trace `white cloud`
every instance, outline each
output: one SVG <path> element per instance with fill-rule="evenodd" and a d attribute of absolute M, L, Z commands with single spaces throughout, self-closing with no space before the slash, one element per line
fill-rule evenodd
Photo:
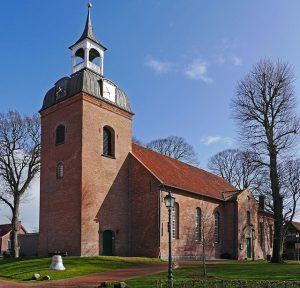
<path fill-rule="evenodd" d="M 152 57 L 148 57 L 145 64 L 150 68 L 156 73 L 159 74 L 163 74 L 167 73 L 171 71 L 173 67 L 173 65 L 171 62 L 161 61 Z"/>
<path fill-rule="evenodd" d="M 224 64 L 226 60 L 224 56 L 225 55 L 220 54 L 216 54 L 215 56 L 214 54 L 215 61 L 216 59 L 217 64 L 222 65 Z"/>
<path fill-rule="evenodd" d="M 223 50 L 232 50 L 242 46 L 244 46 L 244 44 L 240 41 L 236 39 L 230 38 L 224 38 L 221 40 L 221 44 L 219 48 L 221 48 Z"/>
<path fill-rule="evenodd" d="M 233 60 L 233 65 L 236 66 L 241 66 L 243 63 L 242 59 L 240 57 L 234 56 L 233 55 L 232 62 Z"/>
<path fill-rule="evenodd" d="M 208 76 L 207 73 L 207 69 L 208 65 L 207 62 L 197 59 L 188 66 L 185 71 L 186 76 L 191 79 L 196 80 L 200 80 L 208 84 L 212 83 L 213 81 L 213 79 Z"/>
<path fill-rule="evenodd" d="M 201 143 L 207 146 L 210 145 L 220 143 L 224 144 L 228 146 L 233 146 L 234 142 L 233 139 L 232 139 L 228 137 L 217 136 L 213 136 L 209 135 L 211 136 L 203 136 L 200 141 L 201 141 Z"/>

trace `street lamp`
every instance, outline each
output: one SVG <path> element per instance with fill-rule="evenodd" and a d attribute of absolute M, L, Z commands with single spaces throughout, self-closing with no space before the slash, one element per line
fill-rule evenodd
<path fill-rule="evenodd" d="M 252 224 L 248 225 L 251 227 L 251 240 L 252 244 L 251 242 L 252 254 L 252 261 L 256 260 L 255 259 L 254 252 L 254 225 Z"/>
<path fill-rule="evenodd" d="M 168 194 L 164 197 L 164 201 L 167 209 L 168 209 L 168 229 L 169 243 L 168 268 L 168 288 L 173 288 L 173 283 L 172 264 L 172 240 L 171 221 L 171 212 L 175 204 L 175 199 L 171 194 L 170 190 L 167 190 Z"/>

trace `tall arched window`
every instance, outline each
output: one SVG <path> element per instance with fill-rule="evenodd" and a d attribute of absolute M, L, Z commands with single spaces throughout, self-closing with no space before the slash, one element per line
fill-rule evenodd
<path fill-rule="evenodd" d="M 61 124 L 56 128 L 56 144 L 63 144 L 65 141 L 65 126 Z"/>
<path fill-rule="evenodd" d="M 114 146 L 115 142 L 114 137 L 114 131 L 111 127 L 105 126 L 103 129 L 103 155 L 110 156 L 114 156 Z"/>
<path fill-rule="evenodd" d="M 220 241 L 220 215 L 218 211 L 217 210 L 214 214 L 215 221 L 214 230 L 214 241 L 215 243 L 219 243 Z"/>
<path fill-rule="evenodd" d="M 179 239 L 179 207 L 178 203 L 175 203 L 174 207 L 172 209 L 172 238 L 175 239 Z"/>
<path fill-rule="evenodd" d="M 195 222 L 195 239 L 196 241 L 200 241 L 201 239 L 201 210 L 198 206 L 196 209 Z"/>
<path fill-rule="evenodd" d="M 58 179 L 62 179 L 64 176 L 64 168 L 63 163 L 59 163 L 56 168 L 56 178 Z"/>
<path fill-rule="evenodd" d="M 250 211 L 247 211 L 247 224 L 248 226 L 251 225 L 251 218 Z"/>

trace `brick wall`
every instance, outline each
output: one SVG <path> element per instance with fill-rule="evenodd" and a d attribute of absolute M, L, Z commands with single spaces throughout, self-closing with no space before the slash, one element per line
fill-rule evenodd
<path fill-rule="evenodd" d="M 103 245 L 102 240 L 104 230 L 110 230 L 114 233 L 113 253 L 117 255 L 129 255 L 129 242 L 128 232 L 130 228 L 129 218 L 129 161 L 128 156 L 131 149 L 131 114 L 113 106 L 105 102 L 84 94 L 83 103 L 83 111 L 82 170 L 82 199 L 81 222 L 81 241 L 82 245 L 81 250 L 81 255 L 97 255 L 102 254 Z M 103 156 L 103 126 L 109 126 L 115 131 L 115 157 L 113 158 Z"/>
<path fill-rule="evenodd" d="M 224 240 L 224 222 L 225 216 L 223 212 L 221 201 L 205 198 L 200 195 L 190 193 L 175 189 L 171 190 L 179 206 L 179 239 L 172 239 L 172 252 L 174 256 L 174 259 L 181 258 L 202 258 L 202 241 L 195 241 L 195 226 L 196 208 L 199 207 L 202 213 L 202 230 L 204 227 L 205 245 L 205 257 L 210 258 L 220 258 L 222 251 L 222 247 Z M 166 194 L 162 193 L 160 202 L 161 206 L 161 241 L 160 239 L 161 255 L 161 259 L 167 259 L 168 255 L 168 211 L 164 204 L 163 199 Z M 219 243 L 214 243 L 214 212 L 219 210 L 220 216 L 220 239 Z"/>
<path fill-rule="evenodd" d="M 137 159 L 133 156 L 131 156 L 131 192 L 132 190 L 131 199 L 131 249 L 131 255 L 136 256 L 159 257 L 159 235 L 160 231 L 159 214 L 160 213 L 159 206 L 159 182 Z"/>
<path fill-rule="evenodd" d="M 81 197 L 81 182 L 82 156 L 81 152 L 82 144 L 82 95 L 78 94 L 41 112 L 41 164 L 40 197 L 40 225 L 39 250 L 39 255 L 44 256 L 50 252 L 59 251 L 66 251 L 72 255 L 81 255 L 80 246 L 81 237 L 80 233 Z M 66 125 L 65 144 L 56 145 L 55 135 L 56 127 L 60 124 Z M 56 179 L 56 167 L 59 162 L 62 162 L 64 166 L 64 179 Z"/>
<path fill-rule="evenodd" d="M 238 205 L 238 259 L 244 259 L 248 258 L 246 251 L 246 238 L 252 239 L 252 234 L 253 236 L 253 243 L 252 241 L 254 248 L 254 259 L 266 259 L 267 255 L 271 255 L 271 250 L 269 238 L 269 226 L 273 221 L 271 216 L 264 213 L 258 212 L 258 204 L 256 200 L 250 191 L 246 190 L 239 194 L 237 201 Z M 259 224 L 261 221 L 263 224 L 263 242 L 260 241 Z M 247 211 L 251 212 L 250 213 L 250 220 L 253 225 L 253 234 L 252 233 L 252 228 L 247 223 Z"/>
<path fill-rule="evenodd" d="M 50 252 L 57 251 L 66 251 L 71 255 L 98 255 L 102 253 L 102 231 L 111 230 L 114 235 L 114 254 L 127 255 L 129 248 L 127 232 L 129 227 L 128 212 L 129 187 L 128 182 L 129 165 L 128 155 L 131 149 L 131 114 L 101 100 L 90 96 L 85 93 L 81 93 L 42 111 L 42 134 L 40 222 L 39 255 L 46 255 Z M 106 124 L 115 131 L 115 157 L 103 157 L 103 128 Z M 66 126 L 65 144 L 55 145 L 55 129 L 60 123 Z M 56 166 L 61 161 L 64 166 L 64 179 L 56 179 Z"/>

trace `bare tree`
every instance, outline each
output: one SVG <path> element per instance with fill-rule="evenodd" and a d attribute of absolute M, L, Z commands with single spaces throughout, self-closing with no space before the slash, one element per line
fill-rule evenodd
<path fill-rule="evenodd" d="M 144 146 L 143 142 L 136 137 L 134 135 L 132 138 L 132 143 L 142 146 Z"/>
<path fill-rule="evenodd" d="M 248 189 L 259 194 L 262 180 L 263 172 L 259 168 L 258 162 L 257 155 L 248 151 L 242 151 L 238 149 L 228 149 L 220 152 L 214 155 L 209 159 L 208 163 L 208 167 L 210 171 L 219 176 L 225 179 L 230 183 L 236 187 L 241 190 Z"/>
<path fill-rule="evenodd" d="M 40 157 L 40 120 L 38 115 L 34 115 L 33 117 L 22 117 L 17 111 L 9 111 L 7 114 L 0 113 L 0 180 L 1 184 L 0 197 L 0 201 L 6 204 L 11 209 L 12 215 L 12 251 L 15 258 L 19 257 L 18 233 L 20 224 L 19 223 L 19 214 L 21 201 L 31 182 L 39 171 Z"/>
<path fill-rule="evenodd" d="M 235 149 L 228 149 L 220 152 L 214 155 L 209 159 L 208 164 L 208 168 L 215 174 L 225 179 L 230 183 L 234 185 L 237 183 L 235 183 L 236 173 L 237 160 L 239 157 L 239 150 Z M 243 188 L 237 187 L 241 190 Z"/>
<path fill-rule="evenodd" d="M 283 217 L 285 224 L 287 224 L 291 222 L 296 214 L 299 212 L 297 204 L 299 203 L 300 197 L 300 159 L 293 159 L 285 161 L 284 166 L 281 170 L 281 182 L 282 192 L 284 196 L 283 201 L 283 210 L 284 214 Z M 286 228 L 289 225 L 285 225 Z M 284 230 L 284 236 L 286 231 Z"/>
<path fill-rule="evenodd" d="M 187 163 L 189 164 L 198 165 L 199 163 L 196 152 L 195 152 L 193 147 L 188 143 L 186 141 L 183 137 L 173 136 L 168 136 L 170 137 L 154 140 L 152 141 L 146 145 L 147 147 L 148 148 L 162 154 L 173 158 Z"/>
<path fill-rule="evenodd" d="M 284 191 L 281 190 L 279 172 L 280 164 L 288 154 L 294 143 L 299 130 L 299 119 L 295 112 L 294 76 L 291 67 L 287 64 L 279 61 L 275 64 L 268 60 L 261 60 L 245 78 L 238 83 L 236 95 L 233 101 L 233 115 L 237 119 L 240 126 L 241 139 L 253 153 L 260 155 L 260 159 L 259 164 L 268 170 L 270 183 L 270 189 L 272 196 L 272 203 L 274 214 L 274 237 L 273 250 L 271 262 L 282 263 L 283 241 L 283 232 L 282 228 L 284 223 L 283 206 Z"/>
<path fill-rule="evenodd" d="M 203 273 L 203 277 L 207 278 L 206 260 L 207 256 L 207 252 L 212 248 L 214 240 L 214 223 L 213 214 L 211 210 L 210 212 L 204 202 L 203 200 L 202 202 L 201 213 L 201 217 L 200 221 L 201 225 L 200 234 L 202 253 L 202 261 Z"/>

